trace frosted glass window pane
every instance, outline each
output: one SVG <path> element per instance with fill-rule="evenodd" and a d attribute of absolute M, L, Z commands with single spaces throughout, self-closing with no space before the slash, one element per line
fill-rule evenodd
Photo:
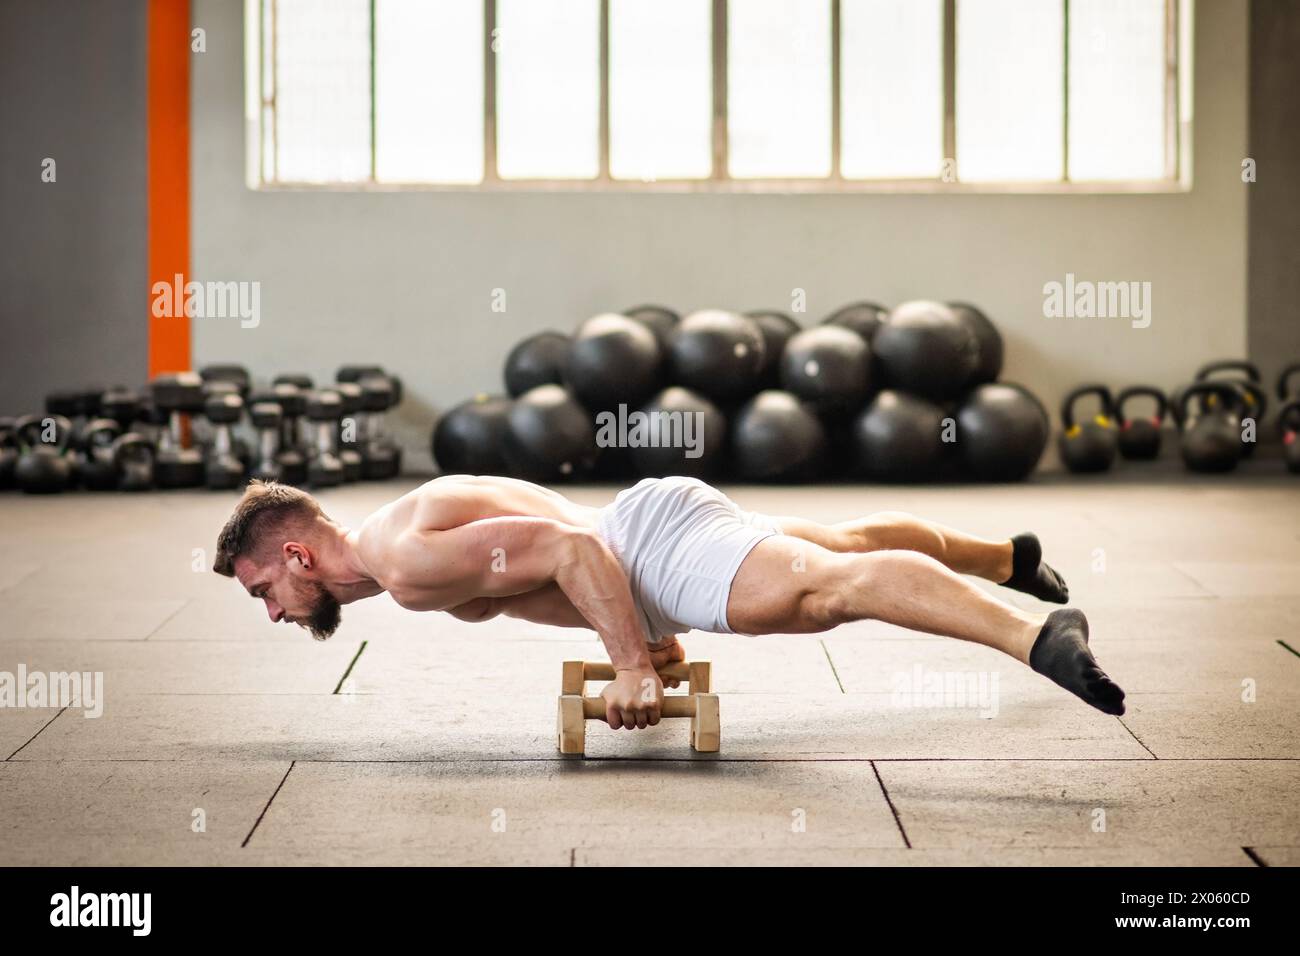
<path fill-rule="evenodd" d="M 841 173 L 847 178 L 935 178 L 941 173 L 943 142 L 943 0 L 841 0 Z"/>
<path fill-rule="evenodd" d="M 594 179 L 599 170 L 599 3 L 595 0 L 499 0 L 496 25 L 497 129 L 498 171 L 502 178 Z"/>
<path fill-rule="evenodd" d="M 376 78 L 376 178 L 382 181 L 472 183 L 481 181 L 483 168 L 483 79 L 484 19 L 483 0 L 377 0 L 375 7 Z"/>
<path fill-rule="evenodd" d="M 1072 180 L 1156 179 L 1164 175 L 1165 0 L 1072 0 L 1070 7 L 1069 166 Z"/>
<path fill-rule="evenodd" d="M 278 0 L 276 7 L 276 102 L 278 145 L 278 178 L 283 181 L 326 182 L 365 180 L 370 176 L 370 21 L 368 0 Z"/>
<path fill-rule="evenodd" d="M 735 178 L 784 177 L 826 177 L 831 171 L 831 92 L 830 3 L 813 0 L 732 0 L 728 7 L 728 120 L 730 173 Z"/>
<path fill-rule="evenodd" d="M 708 178 L 712 165 L 712 0 L 610 0 L 610 172 L 616 179 Z"/>
<path fill-rule="evenodd" d="M 1064 72 L 1063 3 L 1057 0 L 958 0 L 956 11 L 956 132 L 958 177 L 964 181 L 1009 181 L 1060 180 L 1063 170 Z"/>

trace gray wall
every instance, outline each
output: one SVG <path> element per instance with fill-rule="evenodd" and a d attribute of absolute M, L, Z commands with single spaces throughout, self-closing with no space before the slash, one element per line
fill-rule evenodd
<path fill-rule="evenodd" d="M 0 249 L 0 415 L 42 411 L 44 394 L 60 388 L 143 383 L 147 373 L 146 23 L 142 0 L 106 3 L 101 0 L 5 0 L 0 6 Z M 57 182 L 41 182 L 41 162 L 48 156 L 57 162 Z"/>
<path fill-rule="evenodd" d="M 1258 180 L 1246 187 L 1249 197 L 1249 350 L 1271 386 L 1283 364 L 1300 360 L 1300 3 L 1295 0 L 1254 0 L 1251 5 L 1251 87 L 1249 155 L 1257 161 Z M 1300 387 L 1300 377 L 1292 380 Z"/>
<path fill-rule="evenodd" d="M 500 361 L 513 340 L 548 325 L 567 330 L 587 315 L 651 300 L 686 310 L 713 305 L 742 309 L 788 306 L 791 289 L 807 289 L 810 322 L 850 299 L 870 297 L 890 304 L 913 297 L 962 298 L 983 305 L 1008 338 L 1008 376 L 1032 386 L 1054 407 L 1061 392 L 1080 380 L 1098 378 L 1120 386 L 1139 379 L 1173 387 L 1202 359 L 1243 354 L 1246 346 L 1246 197 L 1238 172 L 1246 148 L 1248 5 L 1201 1 L 1197 10 L 1194 188 L 1190 193 L 1151 195 L 604 195 L 588 193 L 254 192 L 243 185 L 241 5 L 220 0 L 195 0 L 195 20 L 208 30 L 208 53 L 195 57 L 192 81 L 193 265 L 198 279 L 261 280 L 263 321 L 255 330 L 225 319 L 195 322 L 196 362 L 243 360 L 261 376 L 289 368 L 328 376 L 340 362 L 373 358 L 403 375 L 410 395 L 399 423 L 411 447 L 424 449 L 434 412 L 479 390 L 500 390 Z M 1049 320 L 1042 317 L 1042 286 L 1069 273 L 1097 281 L 1139 280 L 1153 283 L 1154 320 L 1140 331 L 1123 320 Z M 495 287 L 509 294 L 506 314 L 490 311 Z"/>

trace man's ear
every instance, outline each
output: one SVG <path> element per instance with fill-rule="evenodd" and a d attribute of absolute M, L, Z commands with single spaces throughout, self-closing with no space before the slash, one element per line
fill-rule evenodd
<path fill-rule="evenodd" d="M 290 541 L 283 544 L 283 554 L 287 561 L 296 561 L 302 566 L 303 570 L 310 570 L 314 564 L 313 555 L 307 546 L 299 542 Z"/>

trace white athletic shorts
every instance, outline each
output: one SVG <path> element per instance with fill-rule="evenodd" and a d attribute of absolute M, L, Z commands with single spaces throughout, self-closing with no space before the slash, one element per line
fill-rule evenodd
<path fill-rule="evenodd" d="M 698 479 L 686 477 L 648 478 L 623 491 L 599 513 L 597 531 L 625 569 L 648 644 L 694 629 L 718 633 L 734 633 L 727 622 L 726 608 L 732 581 L 746 556 L 758 542 L 782 531 L 772 518 L 744 511 L 725 495 Z"/>

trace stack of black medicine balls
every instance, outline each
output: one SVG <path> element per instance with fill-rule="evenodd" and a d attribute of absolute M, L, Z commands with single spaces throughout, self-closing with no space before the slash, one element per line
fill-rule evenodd
<path fill-rule="evenodd" d="M 569 335 L 556 331 L 538 332 L 517 343 L 504 360 L 505 394 L 480 395 L 449 410 L 433 429 L 433 456 L 443 473 L 501 474 L 545 482 L 590 478 L 618 480 L 673 474 L 755 481 L 800 482 L 846 478 L 896 482 L 936 480 L 1020 480 L 1034 470 L 1048 441 L 1049 423 L 1041 403 L 1021 386 L 997 382 L 1003 362 L 1002 338 L 982 311 L 965 303 L 913 301 L 888 310 L 872 302 L 854 302 L 807 329 L 781 311 L 702 310 L 683 316 L 655 304 L 594 316 Z"/>

